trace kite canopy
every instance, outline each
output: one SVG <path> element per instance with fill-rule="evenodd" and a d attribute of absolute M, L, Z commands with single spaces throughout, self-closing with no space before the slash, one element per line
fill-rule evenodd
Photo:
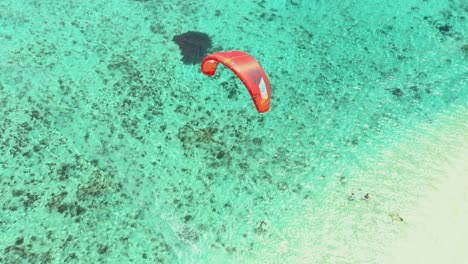
<path fill-rule="evenodd" d="M 252 56 L 245 52 L 239 51 L 229 51 L 227 52 L 219 52 L 208 55 L 203 60 L 201 64 L 201 70 L 205 75 L 212 76 L 215 74 L 217 65 L 220 62 L 234 72 L 245 85 L 251 96 L 258 112 L 263 113 L 268 111 L 270 106 L 270 96 L 271 98 L 270 85 L 268 79 L 264 71 L 260 65 Z"/>

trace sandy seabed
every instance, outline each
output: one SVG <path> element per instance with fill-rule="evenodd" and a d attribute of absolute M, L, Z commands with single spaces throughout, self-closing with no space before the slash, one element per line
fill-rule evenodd
<path fill-rule="evenodd" d="M 385 263 L 468 263 L 468 251 L 466 251 L 468 244 L 468 199 L 468 151 L 465 151 L 461 156 L 447 163 L 441 171 L 440 178 L 445 178 L 435 189 L 429 190 L 420 203 L 419 209 L 413 211 L 412 215 L 407 216 L 407 220 L 413 223 L 412 228 L 405 237 L 401 240 L 399 245 L 385 259 Z"/>
<path fill-rule="evenodd" d="M 468 224 L 468 159 L 466 110 L 460 112 L 451 118 L 445 118 L 441 126 L 446 126 L 443 130 L 437 125 L 431 140 L 430 147 L 425 148 L 423 144 L 416 143 L 414 146 L 416 151 L 422 151 L 417 155 L 426 156 L 428 161 L 432 160 L 432 167 L 425 172 L 434 184 L 429 188 L 424 188 L 414 207 L 405 213 L 405 221 L 408 225 L 407 231 L 401 238 L 390 245 L 391 249 L 381 263 L 468 263 Z M 448 155 L 440 155 L 441 151 L 452 154 Z M 427 138 L 421 141 L 428 142 Z"/>

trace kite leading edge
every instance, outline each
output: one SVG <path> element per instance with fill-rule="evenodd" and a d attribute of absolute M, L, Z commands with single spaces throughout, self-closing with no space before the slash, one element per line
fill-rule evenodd
<path fill-rule="evenodd" d="M 270 100 L 271 94 L 269 81 L 264 71 L 260 65 L 252 56 L 245 52 L 239 51 L 229 51 L 227 52 L 217 52 L 209 55 L 204 58 L 201 64 L 201 70 L 205 75 L 212 76 L 215 74 L 217 65 L 220 62 L 233 71 L 244 84 L 249 92 L 253 100 L 258 112 L 263 113 L 268 111 L 270 106 Z"/>

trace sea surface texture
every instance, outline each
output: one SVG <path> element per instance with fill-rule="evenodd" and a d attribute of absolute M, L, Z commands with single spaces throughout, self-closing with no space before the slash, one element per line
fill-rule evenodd
<path fill-rule="evenodd" d="M 173 0 L 23 0 L 0 0 L 0 263 L 375 263 L 411 225 L 405 217 L 425 190 L 435 187 L 440 179 L 432 177 L 444 161 L 455 158 L 467 148 L 468 98 L 468 7 L 464 0 L 350 0 L 332 1 L 310 0 Z M 242 49 L 256 58 L 268 75 L 272 92 L 270 112 L 263 114 L 257 112 L 247 90 L 234 73 L 220 64 L 214 77 L 202 75 L 198 61 L 204 53 Z M 184 57 L 174 38 L 187 32 L 198 32 L 209 37 L 209 43 L 198 49 L 188 49 L 200 53 L 190 60 Z"/>

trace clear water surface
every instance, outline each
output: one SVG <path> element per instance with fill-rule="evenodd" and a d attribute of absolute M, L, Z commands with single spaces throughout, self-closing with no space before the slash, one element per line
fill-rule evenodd
<path fill-rule="evenodd" d="M 0 0 L 0 234 L 0 263 L 376 263 L 392 241 L 405 232 L 404 211 L 410 210 L 419 193 L 435 181 L 425 172 L 437 169 L 437 161 L 453 156 L 466 145 L 468 57 L 467 6 L 465 1 L 407 0 L 384 1 L 256 0 L 218 1 L 110 0 L 22 1 Z M 204 76 L 197 65 L 183 65 L 179 48 L 171 38 L 188 31 L 199 31 L 210 35 L 213 44 L 209 52 L 225 50 L 244 50 L 256 57 L 268 74 L 272 88 L 272 108 L 266 115 L 257 113 L 245 88 L 232 72 L 221 67 L 215 77 Z M 450 152 L 435 145 L 441 143 L 452 146 Z"/>

